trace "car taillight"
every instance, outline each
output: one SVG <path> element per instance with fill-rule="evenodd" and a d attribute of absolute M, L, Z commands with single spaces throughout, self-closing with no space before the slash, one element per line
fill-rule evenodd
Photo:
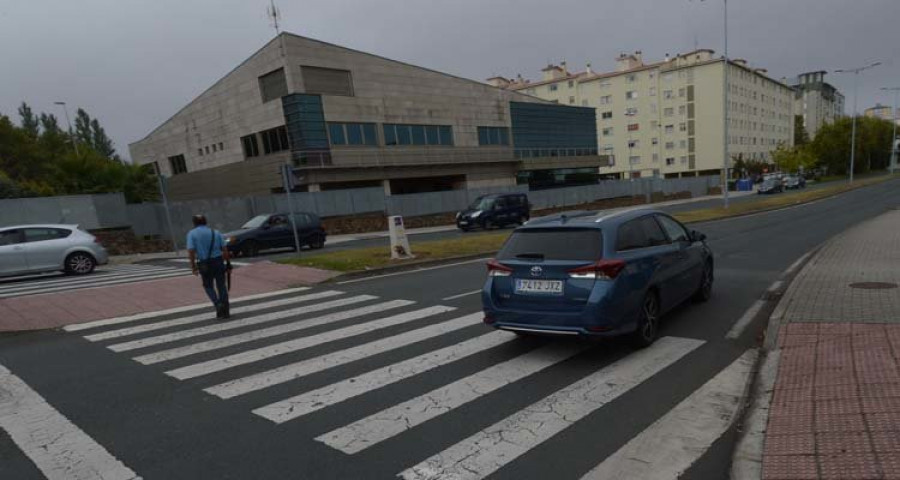
<path fill-rule="evenodd" d="M 487 262 L 488 275 L 494 277 L 503 277 L 510 276 L 513 271 L 513 269 L 500 263 L 493 259 L 492 259 Z"/>
<path fill-rule="evenodd" d="M 583 279 L 613 279 L 625 268 L 626 264 L 624 260 L 601 260 L 590 265 L 585 266 L 568 271 L 570 278 Z"/>

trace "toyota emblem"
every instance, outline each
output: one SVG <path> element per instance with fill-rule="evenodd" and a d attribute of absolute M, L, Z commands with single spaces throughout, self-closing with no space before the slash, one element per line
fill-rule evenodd
<path fill-rule="evenodd" d="M 530 271 L 531 275 L 537 277 L 541 276 L 542 274 L 542 267 L 538 266 L 533 266 Z"/>

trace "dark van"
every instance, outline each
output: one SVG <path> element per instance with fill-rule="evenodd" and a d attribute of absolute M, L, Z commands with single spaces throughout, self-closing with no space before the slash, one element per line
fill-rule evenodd
<path fill-rule="evenodd" d="M 522 224 L 530 219 L 530 207 L 526 193 L 505 193 L 503 194 L 493 194 L 480 196 L 466 209 L 457 213 L 456 222 L 459 229 L 466 231 L 478 227 L 486 229 L 496 226 L 500 227 L 512 224 Z"/>
<path fill-rule="evenodd" d="M 291 248 L 295 246 L 291 225 L 290 215 L 282 213 L 259 215 L 249 220 L 239 229 L 225 234 L 227 244 L 230 252 L 239 254 L 243 256 L 256 256 L 262 250 L 277 248 Z M 319 249 L 324 247 L 326 239 L 326 233 L 318 216 L 311 213 L 302 212 L 294 214 L 297 230 L 301 247 L 308 246 L 313 249 Z"/>

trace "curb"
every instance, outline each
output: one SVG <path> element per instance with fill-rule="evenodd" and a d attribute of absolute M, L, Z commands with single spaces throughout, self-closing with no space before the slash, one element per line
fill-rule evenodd
<path fill-rule="evenodd" d="M 415 261 L 408 263 L 375 268 L 368 270 L 355 271 L 343 273 L 320 283 L 336 282 L 370 277 L 393 273 L 416 270 L 424 268 L 489 257 L 497 253 L 495 251 L 449 257 L 439 259 Z"/>
<path fill-rule="evenodd" d="M 784 272 L 780 280 L 784 282 L 785 292 L 770 315 L 763 344 L 759 349 L 756 369 L 748 378 L 747 393 L 741 420 L 738 424 L 739 436 L 732 455 L 730 475 L 731 480 L 760 480 L 762 476 L 762 462 L 769 409 L 780 360 L 780 349 L 776 348 L 779 333 L 788 298 L 787 292 L 795 279 L 817 255 L 824 245 L 831 240 L 826 240 L 803 255 Z"/>

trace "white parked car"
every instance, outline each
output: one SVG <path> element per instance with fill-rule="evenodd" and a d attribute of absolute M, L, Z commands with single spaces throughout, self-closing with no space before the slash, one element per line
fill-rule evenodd
<path fill-rule="evenodd" d="M 108 253 L 95 236 L 81 230 L 75 225 L 42 224 L 0 227 L 0 277 L 43 272 L 62 271 L 68 274 L 79 275 L 91 273 L 97 265 L 107 264 L 108 260 Z"/>

